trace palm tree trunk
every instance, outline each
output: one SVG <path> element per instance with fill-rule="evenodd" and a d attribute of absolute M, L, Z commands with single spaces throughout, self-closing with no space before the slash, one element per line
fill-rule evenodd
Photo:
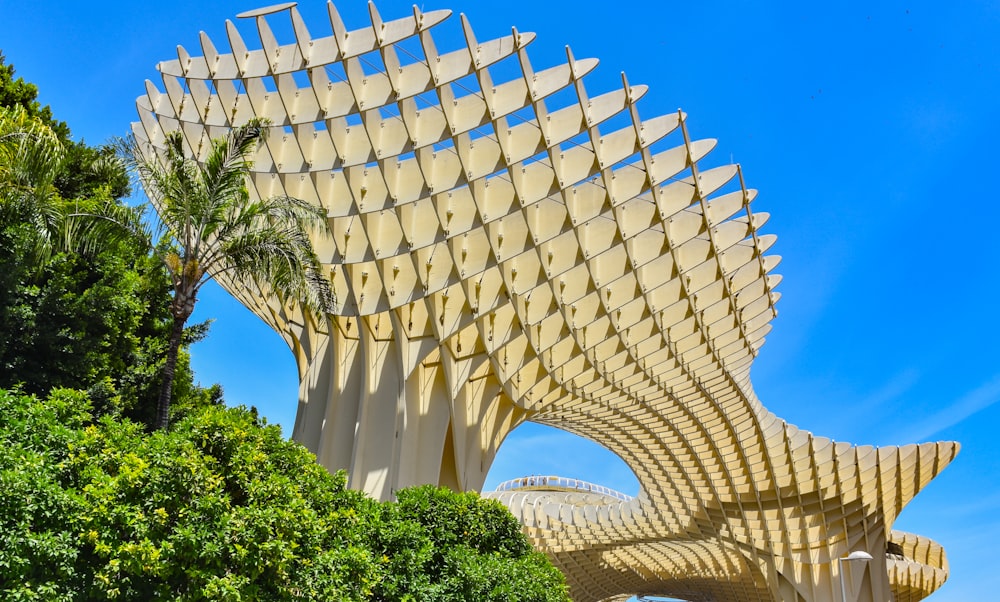
<path fill-rule="evenodd" d="M 175 369 L 183 334 L 186 318 L 175 316 L 173 322 L 168 351 L 163 371 L 163 378 L 157 411 L 156 429 L 167 429 L 169 422 L 169 413 Z"/>

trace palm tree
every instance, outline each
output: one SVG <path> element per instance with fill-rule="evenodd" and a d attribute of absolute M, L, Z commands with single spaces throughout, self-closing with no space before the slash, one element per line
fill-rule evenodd
<path fill-rule="evenodd" d="M 64 170 L 65 150 L 56 133 L 47 125 L 19 105 L 11 107 L 0 107 L 0 231 L 15 229 L 22 234 L 21 242 L 27 245 L 33 259 L 42 260 L 54 251 L 71 251 L 88 255 L 130 237 L 141 221 L 141 212 L 123 205 L 110 196 L 97 195 L 93 198 L 65 200 L 56 188 L 56 179 Z M 98 174 L 102 181 L 110 181 L 125 170 L 115 157 L 101 157 L 84 167 Z"/>
<path fill-rule="evenodd" d="M 301 200 L 283 196 L 257 200 L 250 197 L 245 181 L 252 165 L 249 155 L 267 132 L 262 122 L 254 121 L 246 125 L 232 129 L 226 137 L 213 139 L 202 163 L 185 155 L 183 134 L 174 131 L 166 136 L 165 148 L 157 154 L 148 146 L 141 148 L 134 137 L 125 143 L 125 157 L 136 170 L 148 196 L 159 215 L 155 236 L 155 251 L 167 268 L 173 284 L 171 311 L 173 322 L 157 411 L 157 428 L 167 428 L 174 372 L 186 322 L 192 314 L 201 287 L 212 277 L 223 277 L 231 281 L 251 283 L 284 299 L 294 300 L 316 314 L 332 310 L 334 297 L 306 231 L 308 224 L 327 225 L 323 210 Z"/>
<path fill-rule="evenodd" d="M 26 226 L 36 241 L 38 250 L 44 248 L 57 234 L 61 225 L 61 202 L 53 184 L 61 166 L 64 149 L 55 133 L 41 121 L 29 115 L 22 106 L 0 107 L 0 228 L 18 224 Z"/>

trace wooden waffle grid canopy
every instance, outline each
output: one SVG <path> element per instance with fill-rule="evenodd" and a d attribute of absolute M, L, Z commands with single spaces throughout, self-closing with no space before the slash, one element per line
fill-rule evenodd
<path fill-rule="evenodd" d="M 148 81 L 133 132 L 150 154 L 162 148 L 166 133 L 180 130 L 193 156 L 201 158 L 208 141 L 257 116 L 270 120 L 270 136 L 255 157 L 251 193 L 300 197 L 327 210 L 329 231 L 313 238 L 337 297 L 336 311 L 320 321 L 245 282 L 222 284 L 284 337 L 296 355 L 302 384 L 294 437 L 312 449 L 326 467 L 348 469 L 352 485 L 385 499 L 400 487 L 427 482 L 478 490 L 504 437 L 525 420 L 550 424 L 596 441 L 622 457 L 640 479 L 641 495 L 627 500 L 584 491 L 511 490 L 494 494 L 520 517 L 533 541 L 563 568 L 577 600 L 618 599 L 634 594 L 667 594 L 694 600 L 834 600 L 839 557 L 858 547 L 874 552 L 875 560 L 848 583 L 858 600 L 887 599 L 890 590 L 915 601 L 937 588 L 948 572 L 938 545 L 909 535 L 908 557 L 885 559 L 891 525 L 901 508 L 955 456 L 958 444 L 941 443 L 877 449 L 833 442 L 791 427 L 761 406 L 750 385 L 749 369 L 775 314 L 778 257 L 764 255 L 776 237 L 758 233 L 768 215 L 749 210 L 756 192 L 745 187 L 739 166 L 699 167 L 715 141 L 691 139 L 683 112 L 642 120 L 635 105 L 648 88 L 622 80 L 621 88 L 591 96 L 582 82 L 598 60 L 576 59 L 567 47 L 565 64 L 536 69 L 525 51 L 535 35 L 522 32 L 480 43 L 463 14 L 464 45 L 440 51 L 431 32 L 452 13 L 432 10 L 388 21 L 369 3 L 370 24 L 349 31 L 332 3 L 328 5 L 331 34 L 314 38 L 292 2 L 241 14 L 255 23 L 260 44 L 251 49 L 232 22 L 226 22 L 229 49 L 221 50 L 202 32 L 200 57 L 178 46 L 177 59 L 160 63 L 164 92 Z M 295 40 L 281 45 L 268 22 L 289 18 Z"/>

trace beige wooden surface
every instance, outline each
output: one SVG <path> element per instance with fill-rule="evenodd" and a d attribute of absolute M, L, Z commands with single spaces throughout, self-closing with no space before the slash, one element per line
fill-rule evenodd
<path fill-rule="evenodd" d="M 292 2 L 242 14 L 256 23 L 260 39 L 247 41 L 227 22 L 228 41 L 217 46 L 203 33 L 199 50 L 159 64 L 164 88 L 148 82 L 133 132 L 154 153 L 167 131 L 181 129 L 196 156 L 210 139 L 258 115 L 271 120 L 270 138 L 254 159 L 253 194 L 298 196 L 327 209 L 330 232 L 314 238 L 338 299 L 337 311 L 320 322 L 245 283 L 224 285 L 284 337 L 296 356 L 302 384 L 293 437 L 313 450 L 325 467 L 348 469 L 352 486 L 386 499 L 398 488 L 427 482 L 479 490 L 506 434 L 526 420 L 552 425 L 597 441 L 624 459 L 639 479 L 641 493 L 629 500 L 593 490 L 535 487 L 493 493 L 523 521 L 527 534 L 566 572 L 575 600 L 623 599 L 632 594 L 661 594 L 696 600 L 840 600 L 838 560 L 853 550 L 867 550 L 875 560 L 849 566 L 847 599 L 917 601 L 939 587 L 948 574 L 944 553 L 932 540 L 890 531 L 900 509 L 956 456 L 957 443 L 933 443 L 876 449 L 835 442 L 799 430 L 766 411 L 753 392 L 748 373 L 775 315 L 778 257 L 766 255 L 776 237 L 759 232 L 768 215 L 750 210 L 756 191 L 746 188 L 739 165 L 702 166 L 715 141 L 691 139 L 683 111 L 642 118 L 636 104 L 648 88 L 622 80 L 619 90 L 587 91 L 583 77 L 597 66 L 596 59 L 577 59 L 568 48 L 563 65 L 533 66 L 526 49 L 535 36 L 517 31 L 499 40 L 479 41 L 463 16 L 465 43 L 440 49 L 432 31 L 450 10 L 384 17 L 370 4 L 371 26 L 348 32 L 332 3 L 324 35 L 313 36 Z M 267 20 L 291 18 L 296 40 L 279 45 Z M 492 67 L 503 61 L 516 64 L 521 77 L 495 81 Z M 901 545 L 903 556 L 884 554 L 890 540 Z"/>

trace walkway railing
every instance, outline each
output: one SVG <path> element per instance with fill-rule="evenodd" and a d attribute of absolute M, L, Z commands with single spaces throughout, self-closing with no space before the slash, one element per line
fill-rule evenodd
<path fill-rule="evenodd" d="M 631 501 L 633 497 L 609 488 L 582 480 L 556 476 L 531 476 L 509 480 L 499 484 L 496 489 L 497 492 L 520 490 L 565 491 L 578 491 L 598 494 L 618 499 L 624 501 Z"/>

